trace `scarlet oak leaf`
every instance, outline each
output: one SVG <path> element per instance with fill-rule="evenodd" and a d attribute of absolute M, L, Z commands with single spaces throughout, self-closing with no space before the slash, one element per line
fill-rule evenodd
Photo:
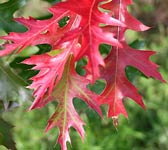
<path fill-rule="evenodd" d="M 106 65 L 105 68 L 101 68 L 101 77 L 105 79 L 107 84 L 107 85 L 104 91 L 101 95 L 99 100 L 100 104 L 107 104 L 109 105 L 108 116 L 113 118 L 117 118 L 119 114 L 122 114 L 127 117 L 128 116 L 123 104 L 123 98 L 126 97 L 132 98 L 133 100 L 143 107 L 144 107 L 144 105 L 142 101 L 142 97 L 139 94 L 137 90 L 128 80 L 125 75 L 125 70 L 127 66 L 132 66 L 138 69 L 142 72 L 148 77 L 153 77 L 159 80 L 164 82 L 160 74 L 157 70 L 157 65 L 150 61 L 149 57 L 155 53 L 152 51 L 145 51 L 135 50 L 129 47 L 126 42 L 124 35 L 125 31 L 128 29 L 130 29 L 138 31 L 143 31 L 148 29 L 149 27 L 146 26 L 128 14 L 127 7 L 128 4 L 132 4 L 132 0 L 114 0 L 109 3 L 105 4 L 101 7 L 111 10 L 111 14 L 117 18 L 126 25 L 124 26 L 126 27 L 120 27 L 118 26 L 115 30 L 114 28 L 114 33 L 116 33 L 116 36 L 120 43 L 121 43 L 122 47 L 120 47 L 116 46 L 112 48 L 111 52 L 107 58 L 105 60 Z"/>
<path fill-rule="evenodd" d="M 51 52 L 44 54 L 31 56 L 31 57 L 21 62 L 30 65 L 36 65 L 31 69 L 38 70 L 39 70 L 39 73 L 35 76 L 30 79 L 34 81 L 32 83 L 29 87 L 30 89 L 34 89 L 34 91 L 33 95 L 35 98 L 35 99 L 32 105 L 29 109 L 31 110 L 31 109 L 44 107 L 46 103 L 47 103 L 51 100 L 47 99 L 47 100 L 43 97 L 50 97 L 51 94 L 55 85 L 56 87 L 62 77 L 62 74 L 64 70 L 65 65 L 70 54 L 74 51 L 78 51 L 78 47 L 76 43 L 76 40 L 72 40 L 74 41 L 68 42 L 63 44 L 64 48 L 60 50 L 59 49 L 55 50 L 52 50 Z"/>
<path fill-rule="evenodd" d="M 58 138 L 58 142 L 59 142 L 62 148 L 62 150 L 66 150 L 66 142 L 69 141 L 70 143 L 69 131 L 69 127 L 73 127 L 77 130 L 83 140 L 84 136 L 84 131 L 83 126 L 84 124 L 77 113 L 73 105 L 73 98 L 76 97 L 80 98 L 86 102 L 90 107 L 94 109 L 102 116 L 101 111 L 97 102 L 96 103 L 97 96 L 96 94 L 90 91 L 86 88 L 86 85 L 89 84 L 89 80 L 88 80 L 84 77 L 78 75 L 74 69 L 74 63 L 73 58 L 71 55 L 65 66 L 64 72 L 62 77 L 60 81 L 54 89 L 51 95 L 51 99 L 57 101 L 58 103 L 57 107 L 55 112 L 48 122 L 48 127 L 47 125 L 46 131 L 47 131 L 56 126 L 59 128 L 60 133 Z"/>
<path fill-rule="evenodd" d="M 1 39 L 12 41 L 12 43 L 8 44 L 6 44 L 4 49 L 0 51 L 0 56 L 6 55 L 11 53 L 15 50 L 17 50 L 17 52 L 19 52 L 28 46 L 36 45 L 41 44 L 50 44 L 54 50 L 57 47 L 61 48 L 58 45 L 59 42 L 64 36 L 66 32 L 70 31 L 76 27 L 73 26 L 77 25 L 77 21 L 73 21 L 76 19 L 73 17 L 72 18 L 68 25 L 62 29 L 62 28 L 59 27 L 59 20 L 66 16 L 71 15 L 73 16 L 73 14 L 68 11 L 61 9 L 58 10 L 51 8 L 49 10 L 53 15 L 53 17 L 47 20 L 35 20 L 35 19 L 31 17 L 27 19 L 23 18 L 15 18 L 16 21 L 25 25 L 28 29 L 29 30 L 23 33 L 18 33 L 12 32 L 8 35 L 6 36 L 2 36 Z"/>
<path fill-rule="evenodd" d="M 161 76 L 157 70 L 157 65 L 153 63 L 149 60 L 149 57 L 155 53 L 152 51 L 145 51 L 135 50 L 131 48 L 126 44 L 126 43 L 122 42 L 123 48 L 113 48 L 110 54 L 105 60 L 106 66 L 105 68 L 101 67 L 101 72 L 102 78 L 104 78 L 107 83 L 107 85 L 103 93 L 101 94 L 100 99 L 100 104 L 109 104 L 109 108 L 108 115 L 110 117 L 118 117 L 119 114 L 122 114 L 127 117 L 127 113 L 124 107 L 123 102 L 123 98 L 128 97 L 132 99 L 137 103 L 143 107 L 144 107 L 144 105 L 142 101 L 142 97 L 139 94 L 137 90 L 130 82 L 127 78 L 125 74 L 125 70 L 127 66 L 131 66 L 135 67 L 145 74 L 148 77 L 152 76 L 153 77 L 161 81 L 164 81 Z"/>
<path fill-rule="evenodd" d="M 35 90 L 34 91 L 33 96 L 34 94 L 35 99 L 30 109 L 39 108 L 43 107 L 48 101 L 44 101 L 44 97 L 46 94 L 50 96 L 51 93 L 55 84 L 56 86 L 57 84 L 61 78 L 68 55 L 63 53 L 55 57 L 53 57 L 47 54 L 39 55 L 32 56 L 32 57 L 24 61 L 23 63 L 36 66 L 31 69 L 40 70 L 38 74 L 30 79 L 33 80 L 33 83 L 28 87 Z"/>
<path fill-rule="evenodd" d="M 99 25 L 103 24 L 105 26 L 109 25 L 110 26 L 123 26 L 125 25 L 118 20 L 114 18 L 107 12 L 101 12 L 100 9 L 101 7 L 100 2 L 103 2 L 103 0 L 83 0 L 79 1 L 75 0 L 68 0 L 65 2 L 59 3 L 54 6 L 54 8 L 65 8 L 66 10 L 70 10 L 75 13 L 81 16 L 82 18 L 79 28 L 80 30 L 80 35 L 81 53 L 79 53 L 79 58 L 83 57 L 84 54 L 88 57 L 90 65 L 89 65 L 91 73 L 93 77 L 93 81 L 94 81 L 100 76 L 99 73 L 99 65 L 100 65 L 104 66 L 104 62 L 102 57 L 99 52 L 99 45 L 103 43 L 104 43 L 116 46 L 120 46 L 120 43 L 114 38 L 114 34 L 109 30 L 105 30 L 104 28 Z"/>

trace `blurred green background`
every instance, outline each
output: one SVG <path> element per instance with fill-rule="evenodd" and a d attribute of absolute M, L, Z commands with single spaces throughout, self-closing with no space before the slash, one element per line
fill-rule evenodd
<path fill-rule="evenodd" d="M 84 142 L 82 142 L 79 136 L 73 128 L 70 131 L 72 142 L 71 146 L 68 142 L 68 149 L 71 150 L 164 150 L 168 149 L 168 85 L 152 79 L 153 78 L 147 79 L 138 71 L 133 68 L 126 68 L 128 78 L 135 84 L 141 94 L 146 105 L 146 110 L 141 109 L 140 107 L 131 100 L 127 99 L 125 103 L 129 116 L 128 120 L 122 116 L 120 116 L 119 121 L 119 125 L 117 129 L 114 127 L 111 119 L 105 118 L 102 121 L 99 116 L 93 111 L 88 108 L 82 101 L 74 100 L 74 103 L 81 117 L 86 123 L 85 130 L 86 134 Z M 50 50 L 50 45 L 41 45 L 28 48 L 18 55 L 11 55 L 0 59 L 0 144 L 4 145 L 9 149 L 16 150 L 59 150 L 59 145 L 56 145 L 56 141 L 58 133 L 57 128 L 53 129 L 47 133 L 44 133 L 45 126 L 47 125 L 47 121 L 54 111 L 55 107 L 53 103 L 48 104 L 45 108 L 31 111 L 26 111 L 31 104 L 33 99 L 31 95 L 32 92 L 23 87 L 27 85 L 31 82 L 27 79 L 38 72 L 30 71 L 30 67 L 19 63 L 26 58 L 33 54 L 39 54 Z M 168 8 L 167 10 L 168 1 L 166 0 L 158 1 L 160 0 L 135 0 L 135 5 L 129 7 L 131 14 L 152 28 L 148 31 L 141 33 L 130 31 L 126 32 L 127 42 L 132 46 L 141 49 L 150 49 L 154 50 L 158 53 L 152 57 L 153 61 L 160 65 L 159 69 L 166 81 L 168 81 L 168 75 L 167 77 L 168 67 Z M 26 16 L 24 17 L 32 16 L 39 19 L 44 19 L 50 17 L 50 14 L 45 10 L 50 6 L 57 1 L 55 0 L 8 0 L 0 0 L 0 35 L 4 35 L 11 31 L 17 31 L 22 32 L 26 30 L 24 27 L 12 20 L 13 17 Z M 106 51 L 109 46 L 103 45 L 101 47 L 101 52 Z M 92 89 L 98 92 L 101 88 L 102 84 L 98 82 L 97 84 L 98 89 Z M 5 146 L 0 146 L 0 150 L 6 150 Z M 104 112 L 106 106 L 102 108 Z M 4 42 L 1 39 L 0 44 Z"/>

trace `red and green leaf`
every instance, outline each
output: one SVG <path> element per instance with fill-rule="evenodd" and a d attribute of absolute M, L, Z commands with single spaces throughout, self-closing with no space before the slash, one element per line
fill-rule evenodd
<path fill-rule="evenodd" d="M 97 95 L 86 88 L 87 84 L 89 84 L 89 80 L 88 80 L 84 77 L 78 75 L 75 70 L 74 68 L 74 64 L 75 64 L 72 56 L 71 55 L 65 66 L 64 72 L 62 77 L 60 81 L 53 91 L 49 99 L 48 95 L 46 99 L 55 100 L 59 103 L 58 104 L 55 112 L 52 116 L 48 122 L 48 127 L 47 125 L 46 131 L 47 131 L 56 126 L 59 128 L 60 133 L 58 138 L 58 142 L 59 142 L 62 148 L 62 150 L 66 150 L 66 142 L 69 141 L 70 143 L 69 130 L 70 127 L 74 127 L 78 132 L 82 139 L 84 138 L 84 131 L 83 127 L 84 123 L 80 118 L 73 105 L 73 98 L 77 97 L 80 98 L 85 101 L 88 105 L 89 106 L 94 109 L 98 112 L 100 116 L 102 116 L 100 108 L 96 100 L 97 100 L 98 95 Z"/>

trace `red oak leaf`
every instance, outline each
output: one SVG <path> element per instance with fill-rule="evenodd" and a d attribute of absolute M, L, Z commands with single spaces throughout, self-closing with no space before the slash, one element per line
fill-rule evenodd
<path fill-rule="evenodd" d="M 64 67 L 66 63 L 71 51 L 77 51 L 78 47 L 76 43 L 76 40 L 75 40 L 68 43 L 64 44 L 64 49 L 60 50 L 61 51 L 58 50 L 52 51 L 46 54 L 36 55 L 31 57 L 21 62 L 30 65 L 36 65 L 32 69 L 41 71 L 36 75 L 30 79 L 33 80 L 33 81 L 29 88 L 34 89 L 34 91 L 33 95 L 35 98 L 35 99 L 31 107 L 29 108 L 31 109 L 44 107 L 46 103 L 47 103 L 50 101 L 48 98 L 46 102 L 43 96 L 50 97 L 51 94 L 55 85 L 56 87 L 62 76 L 63 70 L 64 72 Z"/>
<path fill-rule="evenodd" d="M 78 19 L 76 19 L 76 15 L 75 15 L 69 11 L 68 10 L 66 11 L 62 9 L 58 9 L 50 8 L 49 10 L 53 15 L 53 17 L 47 20 L 36 20 L 30 16 L 29 19 L 21 18 L 15 18 L 15 20 L 24 25 L 28 28 L 28 31 L 27 31 L 23 33 L 18 33 L 12 32 L 8 35 L 6 36 L 2 36 L 1 39 L 9 40 L 13 42 L 9 44 L 6 44 L 4 49 L 0 51 L 0 56 L 6 55 L 9 54 L 15 50 L 17 50 L 17 52 L 19 52 L 25 48 L 25 47 L 34 45 L 43 44 L 50 44 L 52 47 L 52 49 L 61 48 L 62 48 L 63 42 L 61 44 L 60 42 L 67 32 L 69 32 L 74 29 L 78 26 L 80 20 Z M 68 24 L 68 25 L 63 28 L 60 28 L 59 26 L 59 22 L 63 17 L 71 15 L 71 19 Z M 69 36 L 69 40 L 71 40 L 74 38 Z M 59 45 L 60 43 L 61 45 L 61 46 Z"/>
<path fill-rule="evenodd" d="M 135 67 L 141 71 L 148 77 L 153 77 L 159 80 L 164 82 L 160 74 L 157 70 L 157 65 L 150 61 L 149 57 L 155 53 L 152 51 L 147 51 L 135 50 L 128 46 L 126 43 L 124 36 L 125 30 L 130 29 L 138 31 L 143 31 L 148 29 L 148 27 L 144 25 L 134 18 L 130 16 L 127 10 L 127 5 L 132 3 L 132 1 L 130 0 L 114 0 L 109 3 L 103 5 L 102 7 L 106 9 L 110 9 L 112 14 L 127 26 L 125 27 L 118 27 L 114 29 L 116 36 L 120 43 L 121 43 L 122 47 L 118 47 L 118 46 L 112 48 L 111 52 L 107 58 L 105 60 L 106 65 L 105 68 L 101 67 L 101 75 L 106 81 L 107 85 L 104 91 L 101 95 L 99 100 L 100 104 L 107 104 L 109 105 L 108 116 L 110 117 L 117 118 L 119 114 L 122 114 L 127 117 L 127 113 L 124 107 L 123 102 L 123 98 L 126 97 L 132 98 L 133 100 L 143 107 L 144 107 L 144 105 L 142 101 L 142 97 L 139 94 L 137 90 L 128 80 L 125 75 L 125 70 L 127 66 L 131 66 Z"/>
<path fill-rule="evenodd" d="M 155 53 L 152 51 L 143 51 L 137 50 L 130 48 L 127 44 L 123 42 L 123 44 L 122 42 L 123 48 L 113 48 L 110 54 L 105 60 L 106 66 L 105 68 L 101 68 L 101 72 L 102 78 L 106 79 L 107 85 L 103 93 L 101 94 L 100 99 L 100 104 L 109 104 L 109 108 L 108 115 L 110 117 L 118 117 L 119 114 L 124 114 L 127 118 L 127 114 L 122 102 L 123 98 L 126 97 L 132 98 L 133 100 L 143 107 L 144 107 L 144 105 L 142 101 L 142 97 L 139 94 L 137 90 L 128 80 L 125 75 L 125 70 L 127 66 L 133 66 L 142 71 L 145 75 L 149 77 L 151 76 L 159 80 L 163 81 L 162 77 L 161 76 L 157 71 L 157 65 L 149 61 L 149 57 Z"/>
<path fill-rule="evenodd" d="M 100 11 L 101 7 L 100 2 L 103 2 L 103 0 L 83 0 L 79 1 L 75 0 L 67 0 L 66 2 L 62 2 L 55 5 L 54 8 L 65 8 L 66 10 L 70 10 L 75 13 L 81 16 L 82 17 L 79 28 L 80 28 L 80 37 L 81 51 L 79 54 L 79 58 L 84 56 L 84 55 L 88 56 L 89 61 L 90 65 L 89 65 L 91 73 L 93 77 L 93 81 L 95 81 L 99 76 L 99 65 L 105 66 L 104 65 L 104 61 L 102 57 L 99 52 L 99 45 L 103 43 L 104 43 L 116 46 L 120 46 L 120 43 L 114 37 L 114 33 L 109 30 L 105 30 L 101 25 L 105 26 L 109 25 L 110 26 L 123 26 L 125 25 L 118 20 L 114 18 L 112 18 L 110 13 Z"/>
<path fill-rule="evenodd" d="M 59 128 L 60 133 L 58 138 L 58 142 L 59 142 L 62 148 L 62 150 L 66 150 L 66 142 L 69 141 L 70 143 L 69 131 L 69 127 L 73 127 L 77 130 L 83 140 L 84 136 L 84 131 L 83 126 L 84 124 L 75 110 L 74 106 L 73 105 L 73 98 L 76 97 L 80 98 L 85 101 L 88 105 L 89 106 L 97 111 L 100 115 L 101 117 L 101 111 L 99 106 L 96 100 L 97 100 L 97 95 L 86 88 L 87 84 L 89 84 L 90 81 L 85 78 L 86 77 L 79 76 L 76 72 L 74 68 L 74 62 L 72 57 L 71 55 L 65 66 L 64 72 L 62 77 L 60 81 L 56 87 L 54 89 L 51 95 L 51 99 L 57 101 L 58 103 L 57 107 L 55 112 L 48 122 L 48 127 L 47 125 L 46 131 L 56 126 Z"/>

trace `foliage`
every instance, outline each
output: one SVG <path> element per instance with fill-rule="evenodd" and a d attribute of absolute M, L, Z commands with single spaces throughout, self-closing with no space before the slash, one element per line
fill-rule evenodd
<path fill-rule="evenodd" d="M 1 118 L 0 119 L 0 127 L 1 125 L 0 132 L 0 145 L 3 145 L 10 149 L 15 150 L 16 150 L 15 144 L 13 140 L 11 132 L 12 126 L 13 125 L 11 125 L 5 121 Z"/>
<path fill-rule="evenodd" d="M 24 31 L 25 28 L 19 24 L 14 21 L 13 18 L 13 13 L 21 7 L 25 5 L 26 4 L 26 0 L 13 0 L 11 1 L 10 1 L 0 4 L 0 14 L 2 14 L 4 15 L 1 15 L 0 20 L 0 28 L 1 28 L 7 32 L 15 31 L 16 32 Z"/>
<path fill-rule="evenodd" d="M 116 127 L 118 124 L 118 114 L 124 114 L 127 118 L 127 114 L 122 103 L 124 97 L 129 97 L 133 99 L 144 108 L 141 96 L 140 96 L 135 88 L 128 80 L 125 75 L 125 70 L 127 66 L 134 66 L 147 76 L 151 76 L 162 81 L 164 81 L 161 76 L 157 71 L 157 66 L 148 59 L 154 53 L 151 51 L 142 51 L 134 50 L 126 44 L 125 37 L 125 30 L 130 29 L 140 31 L 144 31 L 148 28 L 132 17 L 131 17 L 127 11 L 127 5 L 133 2 L 128 0 L 121 1 L 115 0 L 110 2 L 102 3 L 104 1 L 82 1 L 80 2 L 73 0 L 68 1 L 59 3 L 49 9 L 53 16 L 47 20 L 36 20 L 32 18 L 27 19 L 23 18 L 14 19 L 28 27 L 28 31 L 23 33 L 15 33 L 13 32 L 6 36 L 3 36 L 2 39 L 8 40 L 13 42 L 3 44 L 4 50 L 0 51 L 0 55 L 6 55 L 12 53 L 13 51 L 20 52 L 26 47 L 41 44 L 51 44 L 51 50 L 39 55 L 32 56 L 22 62 L 29 65 L 35 65 L 32 69 L 39 70 L 38 74 L 31 78 L 33 81 L 29 88 L 34 89 L 34 94 L 35 100 L 30 108 L 30 109 L 41 108 L 49 102 L 56 100 L 58 104 L 56 104 L 56 111 L 50 119 L 47 126 L 46 131 L 53 127 L 58 126 L 60 133 L 58 139 L 62 149 L 66 149 L 66 142 L 70 140 L 68 131 L 71 126 L 75 128 L 83 139 L 84 133 L 83 127 L 83 122 L 79 117 L 75 110 L 72 101 L 76 97 L 83 99 L 91 108 L 97 110 L 101 117 L 100 105 L 105 104 L 109 104 L 108 117 L 112 117 Z M 101 78 L 105 79 L 106 85 L 105 90 L 101 89 L 98 95 L 91 91 L 95 91 L 93 86 L 86 84 L 91 84 L 95 81 Z M 107 56 L 104 60 L 99 52 L 99 46 L 103 43 L 110 45 Z M 79 67 L 80 59 L 86 60 L 87 65 L 85 64 L 81 66 L 82 68 Z M 80 75 L 76 74 L 77 65 L 79 70 L 83 70 L 84 72 L 77 71 Z M 127 77 L 129 78 L 129 73 L 127 73 Z"/>

